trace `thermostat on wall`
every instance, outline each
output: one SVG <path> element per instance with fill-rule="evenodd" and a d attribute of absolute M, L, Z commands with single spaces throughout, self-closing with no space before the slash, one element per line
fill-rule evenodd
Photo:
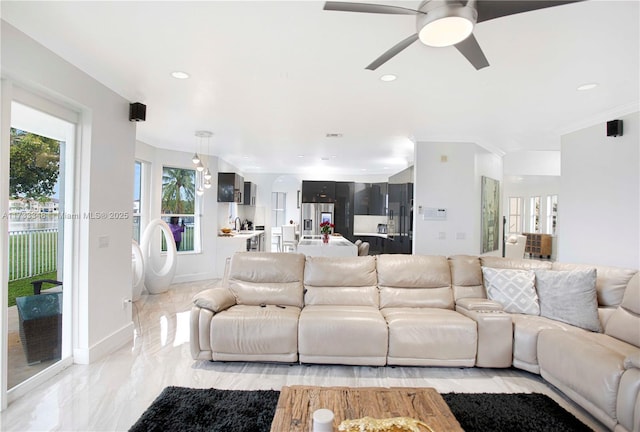
<path fill-rule="evenodd" d="M 423 220 L 437 220 L 442 221 L 447 219 L 447 210 L 443 208 L 431 208 L 427 207 L 424 211 Z"/>

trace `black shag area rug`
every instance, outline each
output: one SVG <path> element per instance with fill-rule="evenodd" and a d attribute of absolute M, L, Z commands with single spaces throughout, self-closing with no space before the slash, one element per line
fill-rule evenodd
<path fill-rule="evenodd" d="M 269 390 L 253 391 L 206 389 L 196 389 L 177 387 L 167 387 L 163 391 L 130 429 L 130 432 L 172 431 L 225 432 L 269 432 L 280 392 Z M 465 431 L 486 431 L 551 432 L 592 431 L 548 396 L 536 393 L 528 394 L 447 393 L 442 396 Z"/>

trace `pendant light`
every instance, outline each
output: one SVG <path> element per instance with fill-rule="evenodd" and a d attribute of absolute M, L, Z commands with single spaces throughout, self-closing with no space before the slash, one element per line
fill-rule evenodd
<path fill-rule="evenodd" d="M 212 175 L 208 167 L 205 167 L 201 157 L 200 158 L 196 152 L 192 160 L 196 166 L 197 174 L 199 173 L 198 186 L 196 193 L 199 197 L 203 195 L 205 189 L 210 189 L 212 185 L 211 181 Z M 199 139 L 200 146 L 199 150 L 202 150 L 202 139 L 207 137 L 207 156 L 209 153 L 209 143 L 210 137 L 214 134 L 209 131 L 200 130 L 202 131 L 196 131 L 195 134 Z"/>

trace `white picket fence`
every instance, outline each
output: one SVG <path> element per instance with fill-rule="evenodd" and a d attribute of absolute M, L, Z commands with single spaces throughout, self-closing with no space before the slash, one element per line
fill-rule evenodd
<path fill-rule="evenodd" d="M 52 229 L 22 230 L 9 231 L 9 282 L 55 271 L 57 269 L 58 235 L 58 229 Z"/>

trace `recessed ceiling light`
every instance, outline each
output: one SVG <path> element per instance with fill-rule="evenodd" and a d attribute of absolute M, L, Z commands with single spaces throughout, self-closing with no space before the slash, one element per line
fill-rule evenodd
<path fill-rule="evenodd" d="M 182 71 L 175 71 L 171 73 L 172 76 L 177 79 L 186 79 L 190 77 L 191 76 L 187 73 Z"/>
<path fill-rule="evenodd" d="M 326 138 L 340 138 L 344 135 L 341 133 L 326 133 Z"/>
<path fill-rule="evenodd" d="M 380 80 L 385 82 L 389 82 L 393 81 L 397 79 L 397 76 L 392 74 L 385 74 L 380 77 Z"/>
<path fill-rule="evenodd" d="M 590 90 L 598 86 L 598 83 L 586 83 L 577 87 L 578 92 L 579 91 L 583 91 Z"/>
<path fill-rule="evenodd" d="M 300 158 L 304 158 L 305 156 L 301 154 L 296 157 Z"/>
<path fill-rule="evenodd" d="M 328 157 L 321 157 L 322 162 L 323 161 L 327 161 L 331 159 Z"/>

